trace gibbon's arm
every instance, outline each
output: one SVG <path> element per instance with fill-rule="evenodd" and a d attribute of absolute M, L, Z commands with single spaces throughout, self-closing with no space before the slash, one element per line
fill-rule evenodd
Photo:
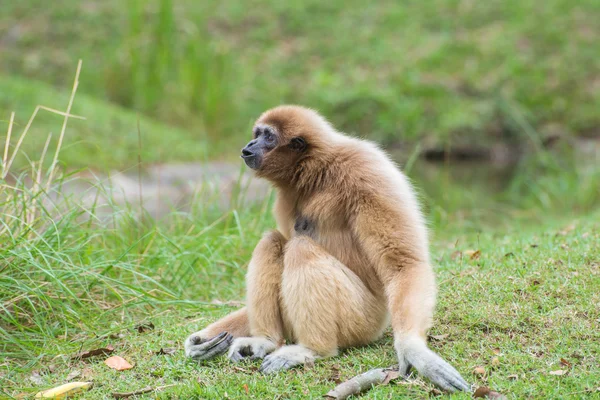
<path fill-rule="evenodd" d="M 427 329 L 431 326 L 436 293 L 435 278 L 428 260 L 427 238 L 425 229 L 416 210 L 392 210 L 381 201 L 364 202 L 353 224 L 353 229 L 369 258 L 376 267 L 377 272 L 384 285 L 395 339 L 394 345 L 397 352 L 401 372 L 407 374 L 411 366 L 441 388 L 451 392 L 458 391 L 470 391 L 470 387 L 457 371 L 439 356 L 427 347 L 426 340 Z M 388 217 L 394 214 L 398 215 L 398 219 Z"/>

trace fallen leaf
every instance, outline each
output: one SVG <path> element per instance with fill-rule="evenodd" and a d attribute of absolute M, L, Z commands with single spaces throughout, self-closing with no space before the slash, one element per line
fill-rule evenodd
<path fill-rule="evenodd" d="M 531 244 L 530 247 L 535 248 L 539 247 L 538 246 L 538 244 Z"/>
<path fill-rule="evenodd" d="M 42 386 L 45 382 L 44 378 L 41 375 L 39 371 L 33 371 L 31 375 L 28 379 L 36 385 L 38 386 Z"/>
<path fill-rule="evenodd" d="M 91 368 L 87 368 L 87 367 L 82 370 L 82 375 L 81 375 L 84 380 L 91 380 L 88 378 L 91 378 L 93 374 L 93 372 Z"/>
<path fill-rule="evenodd" d="M 386 385 L 391 381 L 398 378 L 401 375 L 399 371 L 395 370 L 388 370 L 390 371 L 386 371 L 386 376 L 382 382 L 382 385 Z"/>
<path fill-rule="evenodd" d="M 75 370 L 73 370 L 67 375 L 66 380 L 69 381 L 74 379 L 82 375 L 81 371 Z"/>
<path fill-rule="evenodd" d="M 35 396 L 35 398 L 54 398 L 54 399 L 67 397 L 71 397 L 75 393 L 88 389 L 92 386 L 92 382 L 74 382 L 70 383 L 64 384 L 54 388 L 39 392 Z"/>
<path fill-rule="evenodd" d="M 509 374 L 507 378 L 512 380 L 516 380 L 518 379 L 518 375 L 516 374 L 511 374 L 510 376 Z"/>
<path fill-rule="evenodd" d="M 485 373 L 485 368 L 480 366 L 478 366 L 474 368 L 474 373 L 480 375 L 484 375 Z"/>
<path fill-rule="evenodd" d="M 540 285 L 542 283 L 539 280 L 535 279 L 531 281 L 531 285 L 534 286 Z"/>
<path fill-rule="evenodd" d="M 114 349 L 112 345 L 109 345 L 105 348 L 100 348 L 82 352 L 76 354 L 76 355 L 72 356 L 72 359 L 85 359 L 90 357 L 102 355 L 106 355 L 111 353 L 115 350 Z"/>
<path fill-rule="evenodd" d="M 175 348 L 162 348 L 158 351 L 154 353 L 157 355 L 171 355 L 175 353 L 177 349 Z"/>
<path fill-rule="evenodd" d="M 152 322 L 148 322 L 146 323 L 142 323 L 137 325 L 135 328 L 138 332 L 139 333 L 143 333 L 154 329 L 155 327 L 153 323 Z"/>
<path fill-rule="evenodd" d="M 466 250 L 464 253 L 465 255 L 469 257 L 470 260 L 475 260 L 479 259 L 481 255 L 481 251 L 479 250 Z"/>
<path fill-rule="evenodd" d="M 487 398 L 492 399 L 501 400 L 508 399 L 503 395 L 497 392 L 491 390 L 490 388 L 481 386 L 483 387 L 481 387 L 477 388 L 473 395 L 474 398 Z"/>
<path fill-rule="evenodd" d="M 246 373 L 250 373 L 250 371 L 246 369 L 240 367 L 234 366 L 233 369 L 237 370 L 237 371 Z"/>
<path fill-rule="evenodd" d="M 557 370 L 553 371 L 550 371 L 549 373 L 550 375 L 561 376 L 567 374 L 568 371 L 566 370 Z"/>
<path fill-rule="evenodd" d="M 437 341 L 442 341 L 449 337 L 449 334 L 442 334 L 440 335 L 430 335 L 429 337 Z"/>
<path fill-rule="evenodd" d="M 515 256 L 513 252 L 508 252 L 510 253 L 507 253 L 503 256 L 506 258 L 513 257 Z"/>
<path fill-rule="evenodd" d="M 340 366 L 336 364 L 331 367 L 331 374 L 329 378 L 329 379 L 338 385 L 341 383 L 342 383 L 340 371 Z"/>
<path fill-rule="evenodd" d="M 123 333 L 114 333 L 109 335 L 109 338 L 114 339 L 121 339 L 125 337 L 126 335 Z"/>
<path fill-rule="evenodd" d="M 105 360 L 104 363 L 111 368 L 115 369 L 119 371 L 126 370 L 133 368 L 133 366 L 123 358 L 119 356 L 112 356 Z"/>
<path fill-rule="evenodd" d="M 244 390 L 246 393 L 247 394 L 249 394 L 249 388 L 247 384 L 244 384 L 243 386 Z"/>
<path fill-rule="evenodd" d="M 564 366 L 570 367 L 573 365 L 570 362 L 563 358 L 560 359 L 560 364 Z"/>
<path fill-rule="evenodd" d="M 492 350 L 494 354 L 499 355 L 501 353 L 501 349 L 499 348 L 493 348 Z"/>
<path fill-rule="evenodd" d="M 491 363 L 493 366 L 497 366 L 501 363 L 500 362 L 498 357 L 493 357 L 491 361 Z"/>

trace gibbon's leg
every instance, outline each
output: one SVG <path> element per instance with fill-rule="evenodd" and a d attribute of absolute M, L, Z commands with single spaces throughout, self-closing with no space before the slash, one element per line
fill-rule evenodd
<path fill-rule="evenodd" d="M 284 258 L 284 268 L 281 287 L 282 310 L 286 330 L 296 344 L 281 347 L 266 357 L 260 369 L 264 373 L 271 373 L 325 357 L 336 355 L 339 347 L 346 347 L 367 344 L 381 335 L 387 324 L 387 313 L 384 299 L 377 299 L 366 287 L 359 277 L 334 257 L 329 254 L 311 239 L 307 236 L 299 236 L 290 240 L 286 246 Z"/>
<path fill-rule="evenodd" d="M 249 265 L 246 277 L 248 317 L 250 331 L 248 337 L 241 337 L 234 340 L 229 351 L 228 357 L 235 362 L 247 357 L 254 359 L 264 357 L 283 344 L 284 338 L 279 299 L 283 267 L 283 250 L 286 240 L 279 231 L 273 231 L 264 235 L 256 247 Z"/>
<path fill-rule="evenodd" d="M 228 315 L 217 321 L 200 331 L 191 334 L 186 340 L 184 344 L 185 352 L 186 356 L 193 358 L 198 361 L 210 359 L 227 351 L 235 337 L 247 336 L 249 333 L 248 315 L 247 306 Z"/>

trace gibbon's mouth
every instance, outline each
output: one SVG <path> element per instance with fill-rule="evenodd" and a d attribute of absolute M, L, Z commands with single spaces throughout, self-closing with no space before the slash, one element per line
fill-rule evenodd
<path fill-rule="evenodd" d="M 244 161 L 247 166 L 254 170 L 258 170 L 260 166 L 261 162 L 260 161 L 260 157 L 255 154 L 247 155 L 242 154 L 241 157 Z"/>

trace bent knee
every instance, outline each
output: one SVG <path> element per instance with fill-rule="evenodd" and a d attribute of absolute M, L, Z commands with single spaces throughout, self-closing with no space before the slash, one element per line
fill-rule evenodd
<path fill-rule="evenodd" d="M 254 253 L 263 256 L 270 255 L 281 256 L 286 242 L 286 240 L 282 234 L 277 230 L 273 230 L 265 233 L 255 248 Z"/>

